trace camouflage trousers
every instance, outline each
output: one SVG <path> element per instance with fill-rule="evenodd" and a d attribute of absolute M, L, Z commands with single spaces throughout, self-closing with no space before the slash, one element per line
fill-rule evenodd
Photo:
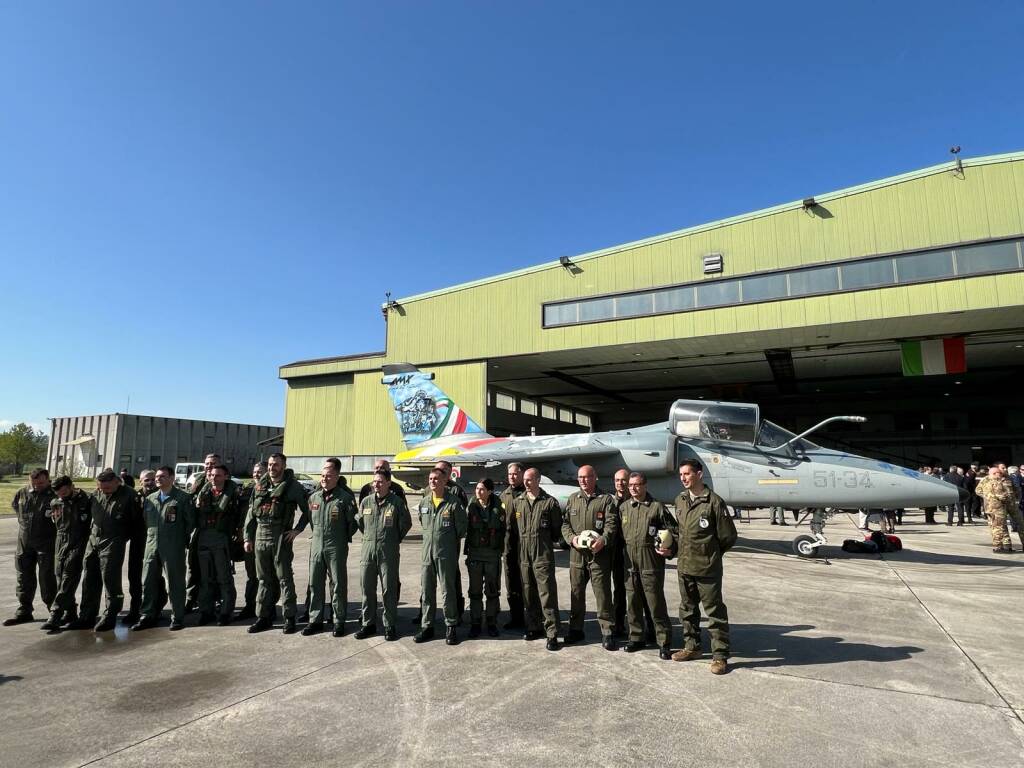
<path fill-rule="evenodd" d="M 987 513 L 987 519 L 993 548 L 1002 548 L 1006 549 L 1010 548 L 1011 543 L 1007 526 L 1007 518 L 1005 510 L 998 509 Z"/>

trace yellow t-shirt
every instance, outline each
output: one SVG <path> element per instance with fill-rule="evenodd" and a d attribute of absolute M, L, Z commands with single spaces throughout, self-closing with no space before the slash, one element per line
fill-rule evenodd
<path fill-rule="evenodd" d="M 432 498 L 433 504 L 435 508 L 440 506 L 440 505 L 443 501 L 443 497 L 432 496 Z"/>

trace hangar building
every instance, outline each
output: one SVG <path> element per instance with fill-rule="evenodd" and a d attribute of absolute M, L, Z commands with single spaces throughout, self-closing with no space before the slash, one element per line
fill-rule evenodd
<path fill-rule="evenodd" d="M 1024 371 L 1024 152 L 948 163 L 739 216 L 397 300 L 385 306 L 386 350 L 290 363 L 279 368 L 286 385 L 285 451 L 298 468 L 315 472 L 324 456 L 339 455 L 348 473 L 366 473 L 377 456 L 390 456 L 404 448 L 381 375 L 384 363 L 412 363 L 435 374 L 435 382 L 490 433 L 499 435 L 598 430 L 665 420 L 673 399 L 698 398 L 757 402 L 766 418 L 798 431 L 831 414 L 862 414 L 867 423 L 841 423 L 814 438 L 824 444 L 913 466 L 934 462 L 1024 461 L 1024 408 L 1018 395 Z M 967 367 L 959 373 L 904 375 L 902 354 L 912 355 L 915 342 L 949 338 Z"/>

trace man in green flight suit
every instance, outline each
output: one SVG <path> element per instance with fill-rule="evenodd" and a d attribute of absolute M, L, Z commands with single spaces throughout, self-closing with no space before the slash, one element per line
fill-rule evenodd
<path fill-rule="evenodd" d="M 198 556 L 198 530 L 189 543 L 187 565 L 186 612 L 190 613 L 196 609 L 198 605 L 202 571 Z M 198 495 L 208 483 L 213 467 L 223 463 L 219 454 L 211 453 L 204 456 L 204 471 L 197 476 L 191 488 L 186 489 L 191 494 L 194 504 Z"/>
<path fill-rule="evenodd" d="M 296 631 L 296 597 L 292 565 L 293 559 L 293 540 L 304 528 L 308 521 L 309 511 L 306 494 L 291 470 L 286 468 L 287 458 L 283 453 L 274 453 L 268 459 L 268 470 L 255 489 L 246 525 L 246 551 L 255 550 L 259 583 L 257 621 L 248 628 L 249 633 L 257 633 L 272 628 L 277 599 L 282 599 L 285 623 L 283 632 L 290 635 Z M 295 524 L 294 517 L 297 508 L 301 513 L 299 521 Z"/>
<path fill-rule="evenodd" d="M 218 625 L 225 626 L 231 623 L 236 600 L 236 592 L 230 547 L 237 520 L 241 513 L 239 488 L 229 477 L 228 469 L 222 464 L 216 464 L 210 471 L 209 480 L 193 498 L 196 509 L 197 538 L 197 551 L 200 570 L 199 589 L 199 625 L 205 625 L 214 619 L 215 604 L 214 586 L 218 587 L 220 599 L 220 609 L 217 618 Z"/>
<path fill-rule="evenodd" d="M 37 570 L 40 595 L 47 609 L 51 607 L 57 591 L 54 567 L 54 554 L 56 529 L 50 515 L 50 505 L 55 495 L 50 483 L 49 471 L 39 468 L 30 472 L 30 485 L 19 490 L 12 501 L 12 508 L 18 520 L 18 534 L 15 558 L 16 580 L 16 594 L 19 606 L 13 617 L 4 620 L 3 625 L 10 626 L 33 621 L 33 605 L 37 584 Z"/>
<path fill-rule="evenodd" d="M 63 474 L 54 481 L 53 486 L 56 496 L 50 503 L 51 517 L 57 529 L 55 549 L 55 576 L 58 584 L 49 619 L 42 625 L 42 629 L 53 632 L 59 631 L 61 626 L 75 621 L 78 617 L 75 597 L 82 575 L 83 560 L 91 526 L 91 498 L 83 491 L 75 488 L 71 478 Z"/>
<path fill-rule="evenodd" d="M 84 559 L 84 577 L 79 619 L 70 626 L 76 629 L 85 629 L 92 625 L 98 614 L 101 587 L 105 598 L 104 614 L 94 626 L 96 632 L 110 631 L 115 628 L 117 616 L 123 605 L 122 572 L 128 539 L 142 511 L 135 491 L 122 483 L 117 475 L 108 467 L 97 476 L 98 490 L 92 495 L 92 528 Z"/>
<path fill-rule="evenodd" d="M 602 645 L 605 650 L 614 651 L 618 647 L 613 635 L 612 571 L 614 547 L 618 536 L 618 507 L 613 497 L 598 489 L 596 472 L 592 466 L 584 465 L 576 472 L 580 489 L 569 497 L 562 519 L 562 537 L 570 546 L 570 613 L 569 630 L 564 643 L 569 644 L 582 640 L 586 603 L 586 586 L 591 581 L 596 603 L 597 615 L 602 635 Z M 580 535 L 585 531 L 597 532 L 598 536 L 589 543 L 582 543 Z"/>
<path fill-rule="evenodd" d="M 436 610 L 437 581 L 441 580 L 447 645 L 458 644 L 456 625 L 458 621 L 458 597 L 459 546 L 467 531 L 468 524 L 465 507 L 456 495 L 446 488 L 447 478 L 443 470 L 435 468 L 428 475 L 428 493 L 421 499 L 418 510 L 423 537 L 421 571 L 421 628 L 413 640 L 419 644 L 435 637 L 434 623 Z"/>
<path fill-rule="evenodd" d="M 519 536 L 514 515 L 512 513 L 512 501 L 526 491 L 523 482 L 524 465 L 514 461 L 507 466 L 508 484 L 499 496 L 505 513 L 506 533 L 504 545 L 504 554 L 505 558 L 504 573 L 506 593 L 509 609 L 509 620 L 505 625 L 505 629 L 524 629 L 525 625 L 522 594 L 522 575 L 519 562 Z"/>
<path fill-rule="evenodd" d="M 678 575 L 680 598 L 680 618 L 683 629 L 684 648 L 671 656 L 674 661 L 684 661 L 698 658 L 702 655 L 700 637 L 700 606 L 703 605 L 707 617 L 713 657 L 711 668 L 712 674 L 723 674 L 728 670 L 727 660 L 730 655 L 728 612 L 722 597 L 723 556 L 736 542 L 738 534 L 723 499 L 703 484 L 703 466 L 695 458 L 681 462 L 679 474 L 684 489 L 675 500 L 677 523 L 674 533 L 678 547 Z"/>
<path fill-rule="evenodd" d="M 157 626 L 160 608 L 161 576 L 165 577 L 172 610 L 170 631 L 184 629 L 186 594 L 186 562 L 188 546 L 195 528 L 195 510 L 192 497 L 184 491 L 174 486 L 174 470 L 167 466 L 161 466 L 156 473 L 157 491 L 147 496 L 144 511 L 147 533 L 143 572 L 143 598 L 141 619 L 131 628 L 134 632 Z"/>
<path fill-rule="evenodd" d="M 501 579 L 501 557 L 505 545 L 506 513 L 501 500 L 493 493 L 494 483 L 490 478 L 482 478 L 475 487 L 475 498 L 467 508 L 468 526 L 465 548 L 467 570 L 469 575 L 469 589 L 471 624 L 469 636 L 473 638 L 479 637 L 485 610 L 483 597 L 486 593 L 486 618 L 488 635 L 492 637 L 500 636 L 497 626 Z"/>
<path fill-rule="evenodd" d="M 631 472 L 628 479 L 629 499 L 619 503 L 620 532 L 625 544 L 627 614 L 629 627 L 629 641 L 624 650 L 631 653 L 642 650 L 646 644 L 644 607 L 651 606 L 661 660 L 670 660 L 672 656 L 670 648 L 672 632 L 664 591 L 665 558 L 670 552 L 659 548 L 658 532 L 663 529 L 671 529 L 675 524 L 662 503 L 651 497 L 647 491 L 647 479 L 643 473 Z"/>
<path fill-rule="evenodd" d="M 523 591 L 524 613 L 527 628 L 523 639 L 531 642 L 547 635 L 546 649 L 555 652 L 561 647 L 557 638 L 560 626 L 555 569 L 554 546 L 562 527 L 562 513 L 557 501 L 540 487 L 540 472 L 535 468 L 529 468 L 524 475 L 525 491 L 512 502 L 511 515 L 514 516 L 519 535 L 519 558 Z"/>
<path fill-rule="evenodd" d="M 342 637 L 345 633 L 348 587 L 347 566 L 348 548 L 357 527 L 355 497 L 348 487 L 340 483 L 341 460 L 332 457 L 325 460 L 321 473 L 320 489 L 314 492 L 309 499 L 312 539 L 309 558 L 309 623 L 301 632 L 306 636 L 316 634 L 324 629 L 325 595 L 325 581 L 329 579 L 331 586 L 331 602 L 334 619 L 333 637 Z"/>
<path fill-rule="evenodd" d="M 252 483 L 244 486 L 240 499 L 240 511 L 236 539 L 241 549 L 241 560 L 244 566 L 246 577 L 244 592 L 244 604 L 235 620 L 253 619 L 257 617 L 255 608 L 259 582 L 256 571 L 255 558 L 255 552 L 246 550 L 244 544 L 246 539 L 245 530 L 248 514 L 251 510 L 251 503 L 260 480 L 267 472 L 266 464 L 262 461 L 255 463 L 252 469 Z"/>
<path fill-rule="evenodd" d="M 360 585 L 362 596 L 361 627 L 355 635 L 355 639 L 365 639 L 376 634 L 377 596 L 377 579 L 383 582 L 383 615 L 386 641 L 397 640 L 397 611 L 400 558 L 400 544 L 411 528 L 411 517 L 405 501 L 391 491 L 391 471 L 380 469 L 373 474 L 373 493 L 365 497 L 360 504 L 357 524 L 362 534 L 360 565 Z"/>

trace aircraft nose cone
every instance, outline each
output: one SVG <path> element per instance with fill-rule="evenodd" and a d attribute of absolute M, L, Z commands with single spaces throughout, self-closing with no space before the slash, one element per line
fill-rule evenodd
<path fill-rule="evenodd" d="M 970 492 L 965 488 L 962 487 L 958 488 L 959 494 L 959 503 L 966 503 L 970 498 Z"/>

